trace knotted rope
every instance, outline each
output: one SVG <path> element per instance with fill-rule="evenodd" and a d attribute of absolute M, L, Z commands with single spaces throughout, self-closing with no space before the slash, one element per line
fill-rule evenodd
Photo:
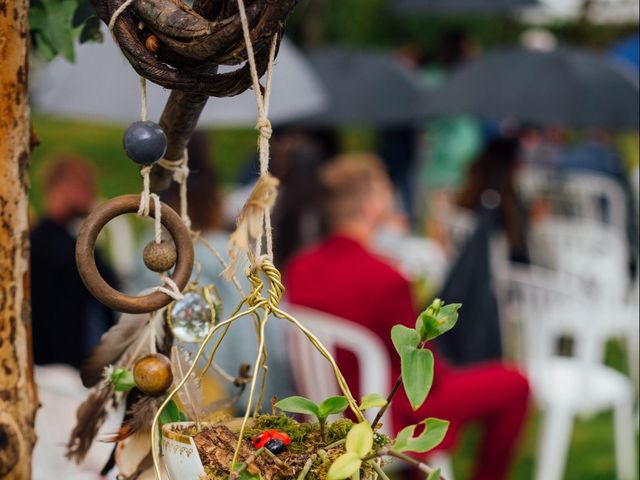
<path fill-rule="evenodd" d="M 150 192 L 150 181 L 151 165 L 146 165 L 140 168 L 140 173 L 143 180 L 143 187 L 140 197 L 140 202 L 137 215 L 148 218 L 152 201 L 154 205 L 154 240 L 157 244 L 162 242 L 161 205 L 159 195 Z M 187 210 L 187 195 L 186 182 L 189 174 L 187 153 L 186 148 L 183 157 L 176 161 L 162 159 L 155 163 L 162 167 L 173 172 L 173 178 L 180 186 L 180 216 L 189 229 L 191 225 Z M 164 293 L 176 300 L 181 300 L 183 296 L 179 288 L 169 276 L 163 273 L 160 277 L 162 281 L 161 285 L 150 290 Z M 146 79 L 140 75 L 140 121 L 147 121 L 148 117 Z M 134 0 L 127 0 L 115 10 L 109 22 L 108 27 L 110 32 L 116 41 L 113 29 L 119 16 L 132 4 Z"/>
<path fill-rule="evenodd" d="M 270 175 L 268 170 L 270 147 L 269 142 L 273 132 L 271 124 L 268 118 L 269 104 L 273 73 L 273 64 L 278 42 L 277 34 L 273 39 L 270 49 L 264 90 L 264 94 L 260 84 L 253 46 L 251 41 L 249 27 L 243 0 L 238 0 L 238 7 L 251 75 L 258 113 L 256 127 L 259 133 L 258 138 L 258 147 L 260 171 L 260 176 L 238 217 L 236 230 L 230 236 L 228 247 L 230 262 L 223 274 L 227 280 L 233 276 L 237 265 L 239 254 L 244 253 L 248 258 L 253 270 L 257 270 L 263 261 L 273 262 L 273 246 L 271 216 L 271 210 L 276 201 L 278 180 Z M 266 250 L 263 256 L 263 236 L 266 243 Z"/>

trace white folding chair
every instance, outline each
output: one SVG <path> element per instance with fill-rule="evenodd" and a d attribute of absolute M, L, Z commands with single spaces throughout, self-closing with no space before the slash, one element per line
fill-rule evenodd
<path fill-rule="evenodd" d="M 389 382 L 390 363 L 386 349 L 381 339 L 369 330 L 353 322 L 315 310 L 297 306 L 289 306 L 289 312 L 295 317 L 319 339 L 333 356 L 339 348 L 354 353 L 358 363 L 360 382 L 359 389 L 362 395 L 375 392 L 386 397 L 392 388 Z M 295 329 L 290 337 L 291 364 L 299 393 L 315 402 L 319 402 L 330 396 L 341 394 L 331 366 L 327 360 L 313 348 L 303 333 Z M 441 451 L 433 456 L 435 466 L 440 468 L 447 479 L 453 480 L 453 473 L 449 456 Z M 394 432 L 389 412 L 382 417 L 383 431 L 389 433 Z M 371 422 L 376 414 L 375 408 L 365 412 L 365 417 Z"/>
<path fill-rule="evenodd" d="M 595 310 L 585 301 L 581 291 L 583 285 L 579 278 L 535 267 L 505 265 L 498 276 L 501 287 L 501 302 L 507 321 L 520 324 L 522 356 L 527 369 L 535 398 L 543 414 L 542 426 L 539 435 L 535 480 L 560 480 L 563 476 L 575 416 L 588 416 L 602 411 L 614 410 L 615 454 L 618 479 L 633 480 L 636 475 L 634 415 L 634 393 L 631 381 L 624 375 L 601 363 L 600 352 L 606 339 L 598 325 L 606 320 L 605 311 Z M 574 340 L 574 350 L 571 357 L 560 357 L 554 352 L 558 338 L 569 334 Z"/>

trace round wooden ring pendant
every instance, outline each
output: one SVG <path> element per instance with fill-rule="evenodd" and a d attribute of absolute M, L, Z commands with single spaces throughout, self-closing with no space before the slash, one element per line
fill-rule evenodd
<path fill-rule="evenodd" d="M 155 292 L 142 296 L 132 296 L 126 295 L 116 290 L 106 283 L 98 271 L 95 260 L 94 253 L 96 240 L 103 227 L 112 219 L 123 214 L 137 212 L 140 201 L 140 195 L 123 195 L 107 201 L 96 207 L 83 223 L 76 244 L 76 260 L 79 273 L 87 289 L 103 304 L 114 310 L 127 313 L 147 313 L 160 309 L 174 300 L 163 292 Z M 161 222 L 169 232 L 175 244 L 177 253 L 176 267 L 171 277 L 181 291 L 185 288 L 190 278 L 194 262 L 194 249 L 189 230 L 175 211 L 165 204 L 161 202 Z M 155 211 L 152 204 L 149 215 L 154 217 Z"/>

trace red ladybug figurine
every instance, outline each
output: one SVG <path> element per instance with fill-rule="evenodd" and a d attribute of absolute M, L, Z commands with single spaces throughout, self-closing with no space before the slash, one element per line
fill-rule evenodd
<path fill-rule="evenodd" d="M 285 433 L 274 429 L 270 429 L 264 431 L 253 438 L 253 444 L 256 449 L 266 447 L 269 441 L 276 440 L 282 443 L 283 447 L 289 445 L 291 441 L 289 436 Z"/>

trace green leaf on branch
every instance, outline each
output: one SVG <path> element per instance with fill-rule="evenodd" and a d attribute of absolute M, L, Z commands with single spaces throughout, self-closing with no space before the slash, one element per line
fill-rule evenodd
<path fill-rule="evenodd" d="M 245 463 L 241 463 L 237 464 L 233 464 L 231 472 L 236 472 L 241 469 L 238 479 L 241 480 L 258 480 L 262 477 L 259 475 L 254 475 L 249 472 Z"/>
<path fill-rule="evenodd" d="M 347 452 L 336 459 L 331 466 L 327 474 L 327 480 L 343 480 L 350 477 L 359 470 L 362 463 L 361 459 L 357 454 Z"/>
<path fill-rule="evenodd" d="M 404 347 L 400 354 L 401 360 L 401 372 L 403 385 L 408 398 L 414 410 L 416 410 L 422 405 L 426 398 L 432 385 L 433 377 L 434 358 L 432 352 L 426 349 L 420 349 L 409 347 Z"/>
<path fill-rule="evenodd" d="M 432 418 L 428 418 L 419 424 L 406 427 L 397 435 L 395 442 L 392 449 L 401 452 L 407 452 L 424 453 L 434 448 L 441 443 L 445 436 L 449 425 L 448 421 Z M 424 425 L 424 429 L 418 436 L 413 436 L 418 425 Z"/>
<path fill-rule="evenodd" d="M 75 61 L 75 42 L 102 41 L 101 24 L 88 0 L 32 0 L 29 11 L 29 26 L 34 50 L 45 60 L 50 61 L 58 55 L 62 55 L 71 62 Z"/>
<path fill-rule="evenodd" d="M 112 371 L 109 375 L 108 379 L 113 385 L 115 390 L 119 392 L 128 392 L 136 386 L 134 380 L 133 373 L 128 369 L 121 367 Z"/>
<path fill-rule="evenodd" d="M 441 476 L 441 470 L 438 468 L 431 472 L 426 478 L 426 480 L 439 480 Z"/>
<path fill-rule="evenodd" d="M 304 397 L 298 396 L 292 396 L 281 400 L 275 404 L 276 407 L 286 412 L 292 413 L 296 413 L 313 415 L 320 418 L 320 414 L 319 407 L 312 401 Z"/>
<path fill-rule="evenodd" d="M 318 412 L 317 416 L 321 419 L 326 419 L 330 415 L 339 414 L 345 411 L 348 406 L 348 400 L 343 396 L 334 396 L 328 398 L 321 403 L 318 407 Z"/>
<path fill-rule="evenodd" d="M 380 408 L 386 405 L 388 400 L 379 394 L 375 393 L 371 393 L 363 397 L 359 406 L 360 410 L 364 411 L 371 408 Z"/>
<path fill-rule="evenodd" d="M 355 454 L 361 459 L 369 453 L 373 446 L 373 439 L 374 441 L 373 432 L 371 426 L 366 421 L 358 424 L 352 427 L 349 432 L 346 439 L 345 448 L 346 452 Z"/>
<path fill-rule="evenodd" d="M 417 348 L 420 343 L 420 336 L 416 330 L 407 327 L 402 325 L 395 325 L 391 331 L 391 335 L 392 341 L 398 353 L 400 353 L 404 347 L 410 347 Z"/>
<path fill-rule="evenodd" d="M 160 414 L 159 419 L 160 424 L 163 425 L 169 423 L 186 421 L 187 419 L 186 415 L 180 410 L 175 402 L 172 400 L 167 403 L 167 404 Z"/>
<path fill-rule="evenodd" d="M 371 426 L 366 422 L 361 422 L 351 428 L 347 436 L 345 444 L 345 449 L 346 453 L 337 458 L 330 467 L 327 476 L 327 480 L 342 480 L 350 477 L 360 470 L 362 459 L 370 452 L 373 446 L 373 432 Z"/>
<path fill-rule="evenodd" d="M 451 304 L 447 305 L 439 304 L 434 308 L 431 306 L 421 313 L 417 320 L 416 327 L 419 332 L 420 337 L 422 341 L 429 341 L 445 333 L 454 327 L 458 319 L 458 311 L 462 305 L 460 304 Z"/>

